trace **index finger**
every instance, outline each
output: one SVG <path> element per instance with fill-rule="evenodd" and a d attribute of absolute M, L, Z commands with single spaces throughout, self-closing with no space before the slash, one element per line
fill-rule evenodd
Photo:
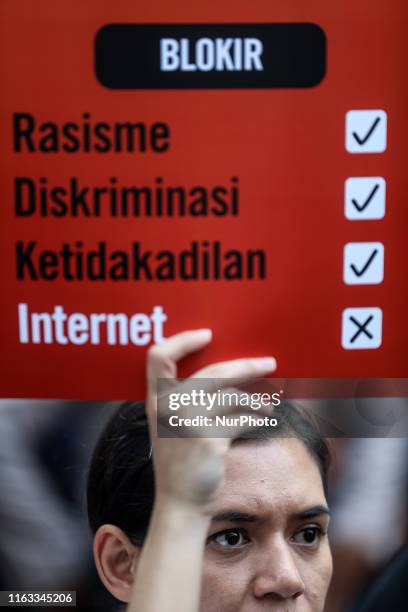
<path fill-rule="evenodd" d="M 190 378 L 205 378 L 212 379 L 216 378 L 225 379 L 234 379 L 237 384 L 251 378 L 259 378 L 275 371 L 277 367 L 276 359 L 268 355 L 268 357 L 248 358 L 244 358 L 211 364 L 194 373 Z"/>

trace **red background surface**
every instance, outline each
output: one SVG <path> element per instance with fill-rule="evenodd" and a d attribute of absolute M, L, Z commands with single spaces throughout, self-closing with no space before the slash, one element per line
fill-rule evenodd
<path fill-rule="evenodd" d="M 0 332 L 2 338 L 0 395 L 13 397 L 60 397 L 88 399 L 138 397 L 143 393 L 145 347 L 21 345 L 18 339 L 17 303 L 28 302 L 31 311 L 50 311 L 59 303 L 68 312 L 150 312 L 154 304 L 162 304 L 170 319 L 165 327 L 166 335 L 189 328 L 210 326 L 214 331 L 213 345 L 181 367 L 184 375 L 206 362 L 246 355 L 273 354 L 278 359 L 278 377 L 407 377 L 407 154 L 408 132 L 406 59 L 408 55 L 407 6 L 403 0 L 279 1 L 218 0 L 217 4 L 161 1 L 69 2 L 9 0 L 1 2 L 1 139 L 2 147 L 0 272 L 2 284 Z M 301 90 L 225 90 L 115 91 L 103 88 L 94 78 L 93 36 L 106 23 L 246 23 L 315 21 L 327 34 L 328 69 L 324 81 L 316 88 Z M 180 248 L 195 239 L 221 240 L 225 248 L 264 248 L 269 256 L 267 281 L 172 283 L 147 282 L 95 283 L 56 281 L 16 281 L 15 240 L 38 240 L 41 248 L 59 248 L 62 242 L 81 240 L 90 248 L 105 239 L 113 250 L 139 239 L 145 248 Z M 88 184 L 103 184 L 116 175 L 120 183 L 153 184 L 154 178 L 162 175 L 166 184 L 203 185 L 227 184 L 231 176 L 240 176 L 241 214 L 236 218 L 167 218 L 15 219 L 12 182 L 15 176 L 48 177 L 50 183 L 64 184 L 71 175 Z M 90 112 L 94 121 L 165 121 L 172 127 L 171 149 L 166 154 L 17 154 L 12 152 L 12 112 L 30 112 L 40 121 L 80 121 L 83 112 Z M 345 112 L 359 108 L 384 109 L 388 115 L 388 148 L 384 154 L 351 155 L 344 147 Z M 387 183 L 387 210 L 383 220 L 352 222 L 343 217 L 344 180 L 350 176 L 383 176 Z M 382 241 L 385 246 L 385 279 L 381 285 L 347 286 L 342 281 L 343 245 L 355 241 Z M 354 306 L 377 306 L 383 309 L 383 342 L 380 349 L 345 351 L 340 342 L 342 309 Z"/>

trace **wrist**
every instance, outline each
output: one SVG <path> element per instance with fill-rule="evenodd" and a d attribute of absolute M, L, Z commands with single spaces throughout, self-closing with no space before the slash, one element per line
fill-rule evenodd
<path fill-rule="evenodd" d="M 201 507 L 191 502 L 177 498 L 167 494 L 158 493 L 156 496 L 153 512 L 155 518 L 163 519 L 175 526 L 179 525 L 185 527 L 191 524 L 197 528 L 201 527 L 207 530 L 211 518 L 205 513 Z"/>

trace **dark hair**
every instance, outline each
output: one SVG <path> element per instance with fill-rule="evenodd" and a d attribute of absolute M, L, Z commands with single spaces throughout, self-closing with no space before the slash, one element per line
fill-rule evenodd
<path fill-rule="evenodd" d="M 142 544 L 146 535 L 154 502 L 154 476 L 149 435 L 148 423 L 144 408 L 144 402 L 126 402 L 121 405 L 105 427 L 94 451 L 88 477 L 87 498 L 88 518 L 93 533 L 103 524 L 112 524 L 122 529 L 135 544 Z M 315 423 L 304 413 L 290 404 L 284 402 L 273 410 L 279 424 L 277 428 L 262 428 L 256 432 L 256 440 L 263 440 L 275 437 L 295 437 L 302 441 L 319 468 L 325 493 L 327 496 L 327 474 L 330 462 L 330 452 Z M 254 441 L 254 435 L 235 440 L 234 444 Z"/>

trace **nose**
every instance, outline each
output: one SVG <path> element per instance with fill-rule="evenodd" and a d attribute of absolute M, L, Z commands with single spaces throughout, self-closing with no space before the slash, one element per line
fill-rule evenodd
<path fill-rule="evenodd" d="M 277 600 L 286 600 L 295 599 L 305 592 L 305 585 L 296 563 L 293 551 L 292 552 L 289 545 L 282 537 L 282 540 L 270 543 L 266 549 L 260 553 L 260 557 L 256 562 L 256 573 L 253 585 L 253 594 L 258 599 L 269 598 L 273 597 Z"/>

